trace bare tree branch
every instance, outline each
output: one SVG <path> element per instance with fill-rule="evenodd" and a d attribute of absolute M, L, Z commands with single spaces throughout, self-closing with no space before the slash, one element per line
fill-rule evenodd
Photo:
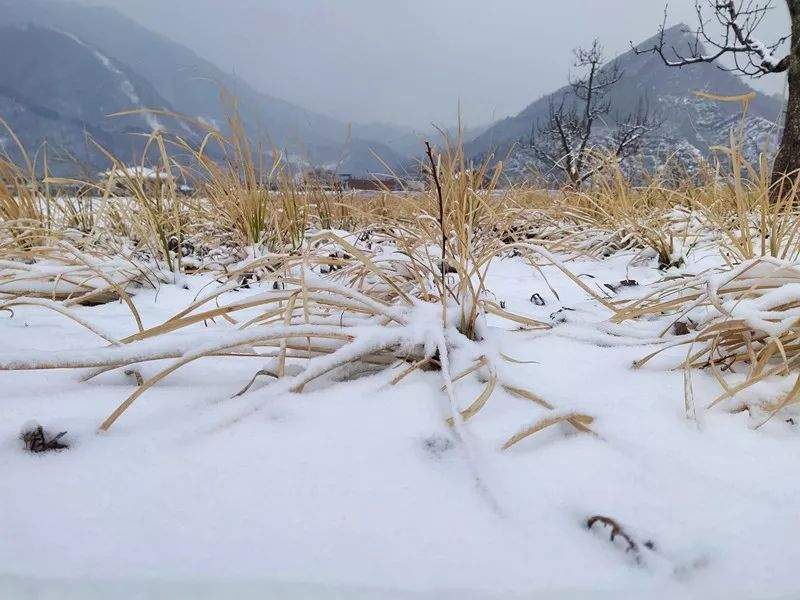
<path fill-rule="evenodd" d="M 574 66 L 583 71 L 582 75 L 570 80 L 570 92 L 565 93 L 558 106 L 551 98 L 547 118 L 540 123 L 532 123 L 530 145 L 538 159 L 560 173 L 568 184 L 579 187 L 602 169 L 609 158 L 624 158 L 638 151 L 641 139 L 659 125 L 642 101 L 636 113 L 615 117 L 613 125 L 608 125 L 611 106 L 610 93 L 624 75 L 616 62 L 604 65 L 603 49 L 596 40 L 589 49 L 576 48 Z M 602 140 L 596 139 L 595 130 L 598 123 L 612 132 Z"/>
<path fill-rule="evenodd" d="M 734 71 L 753 77 L 760 77 L 767 74 L 786 72 L 793 60 L 790 53 L 778 60 L 774 53 L 790 36 L 784 36 L 771 44 L 766 44 L 755 36 L 755 32 L 773 6 L 773 0 L 762 2 L 739 0 L 738 4 L 733 0 L 695 0 L 698 28 L 695 32 L 685 31 L 693 34 L 694 41 L 687 42 L 687 48 L 682 50 L 672 45 L 667 46 L 665 36 L 667 16 L 666 8 L 657 41 L 652 47 L 640 48 L 630 44 L 637 55 L 648 54 L 657 54 L 668 67 L 679 67 L 702 63 L 712 63 L 724 70 Z M 734 67 L 727 67 L 717 61 L 728 55 L 733 62 Z M 716 23 L 718 31 L 714 36 L 710 32 L 712 18 Z M 706 9 L 711 9 L 711 18 L 707 17 Z"/>

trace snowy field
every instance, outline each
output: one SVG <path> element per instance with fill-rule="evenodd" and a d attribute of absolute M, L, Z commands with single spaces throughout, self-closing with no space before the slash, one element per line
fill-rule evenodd
<path fill-rule="evenodd" d="M 623 336 L 609 324 L 610 312 L 552 265 L 538 272 L 516 257 L 493 262 L 486 287 L 511 311 L 556 325 L 548 331 L 513 331 L 509 323 L 489 318 L 491 341 L 515 361 L 504 364 L 504 376 L 554 404 L 560 412 L 592 415 L 592 436 L 558 423 L 502 451 L 503 444 L 521 428 L 548 415 L 539 405 L 497 389 L 481 412 L 463 426 L 463 442 L 458 442 L 447 422 L 447 402 L 438 373 L 416 371 L 395 386 L 389 384 L 398 368 L 362 376 L 336 371 L 298 393 L 274 393 L 268 384 L 244 396 L 262 399 L 257 411 L 231 420 L 232 398 L 261 366 L 256 358 L 208 358 L 187 365 L 146 391 L 107 433 L 98 433 L 98 424 L 135 389 L 136 381 L 118 369 L 81 383 L 79 371 L 0 371 L 0 597 L 5 598 L 704 598 L 800 598 L 800 478 L 796 477 L 800 435 L 786 411 L 756 429 L 762 417 L 706 405 L 720 394 L 720 384 L 706 371 L 694 370 L 691 379 L 697 419 L 686 419 L 684 371 L 669 368 L 687 352 L 683 347 L 634 370 L 632 363 L 654 351 L 653 341 L 671 318 L 643 320 Z M 87 352 L 104 344 L 96 335 L 55 312 L 27 306 L 0 315 L 1 360 L 66 350 Z M 594 290 L 626 279 L 638 282 L 619 293 L 643 297 L 663 275 L 652 261 L 630 267 L 632 253 L 621 252 L 606 260 L 569 262 L 569 269 Z M 190 304 L 211 280 L 197 275 L 134 296 L 145 326 L 156 326 Z M 129 309 L 121 302 L 75 309 L 80 315 L 120 338 L 135 331 Z M 68 451 L 33 454 L 23 451 L 19 428 L 34 418 L 50 432 L 67 431 Z M 616 520 L 638 546 L 632 553 L 619 535 L 613 544 L 607 528 L 585 526 L 593 514 Z M 456 397 L 467 405 L 484 387 L 477 377 L 467 377 L 455 383 Z M 713 254 L 692 255 L 683 270 L 696 273 L 715 264 Z M 227 293 L 219 302 L 232 302 L 263 291 L 253 287 Z M 231 327 L 221 322 L 192 325 L 184 335 Z M 775 378 L 757 389 L 773 396 L 788 382 Z M 160 363 L 150 361 L 139 369 L 145 379 L 157 373 Z M 529 300 L 540 293 L 544 307 Z"/>

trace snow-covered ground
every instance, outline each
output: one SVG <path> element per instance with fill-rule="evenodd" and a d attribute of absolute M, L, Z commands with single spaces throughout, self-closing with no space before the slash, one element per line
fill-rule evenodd
<path fill-rule="evenodd" d="M 260 411 L 230 425 L 215 417 L 261 366 L 254 359 L 210 358 L 186 366 L 144 394 L 107 434 L 96 433 L 98 424 L 134 389 L 135 381 L 118 370 L 81 384 L 78 373 L 62 371 L 0 372 L 0 598 L 797 598 L 800 590 L 800 478 L 796 478 L 800 434 L 784 416 L 756 430 L 749 414 L 701 408 L 719 394 L 719 384 L 705 372 L 692 374 L 699 422 L 685 418 L 683 372 L 667 370 L 666 359 L 634 371 L 632 362 L 654 350 L 646 339 L 611 337 L 603 328 L 610 314 L 553 267 L 543 271 L 561 299 L 556 299 L 540 274 L 516 257 L 493 263 L 487 287 L 513 311 L 547 321 L 560 309 L 566 321 L 545 332 L 496 331 L 505 354 L 529 364 L 508 363 L 509 376 L 562 410 L 592 414 L 597 438 L 553 426 L 502 452 L 501 445 L 521 427 L 546 415 L 541 407 L 497 389 L 484 409 L 465 426 L 470 453 L 450 435 L 439 374 L 416 372 L 394 387 L 385 373 L 269 398 Z M 58 314 L 35 307 L 17 307 L 13 317 L 0 313 L 0 352 L 98 348 L 99 338 Z M 625 293 L 641 296 L 661 275 L 652 264 L 630 267 L 631 254 L 621 253 L 602 262 L 570 262 L 569 268 L 592 286 L 633 278 L 641 284 Z M 134 299 L 148 326 L 158 324 L 189 304 L 209 279 L 195 275 L 181 285 L 140 292 Z M 23 451 L 18 432 L 32 418 L 51 431 L 68 431 L 69 450 L 35 455 Z M 83 316 L 121 337 L 134 331 L 129 310 L 121 303 L 78 309 Z M 605 531 L 588 531 L 585 520 L 597 514 L 615 518 L 640 544 L 640 563 Z M 458 397 L 469 403 L 483 387 L 475 378 L 456 383 Z M 714 263 L 709 257 L 689 260 L 689 272 Z M 141 374 L 154 375 L 159 364 L 147 363 Z M 533 292 L 543 296 L 545 307 L 530 302 Z M 230 293 L 227 299 L 257 292 L 252 289 Z M 269 396 L 269 385 L 253 393 Z"/>

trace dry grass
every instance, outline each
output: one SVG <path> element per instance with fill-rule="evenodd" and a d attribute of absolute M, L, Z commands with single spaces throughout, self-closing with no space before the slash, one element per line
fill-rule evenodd
<path fill-rule="evenodd" d="M 795 374 L 800 363 L 800 335 L 796 327 L 800 319 L 800 270 L 797 266 L 772 257 L 760 257 L 742 263 L 730 270 L 719 270 L 666 283 L 644 299 L 633 302 L 621 308 L 615 317 L 617 322 L 656 315 L 670 314 L 670 326 L 662 330 L 662 335 L 673 329 L 674 323 L 684 323 L 681 335 L 666 342 L 664 347 L 637 362 L 636 366 L 641 367 L 668 348 L 686 346 L 686 356 L 679 367 L 686 369 L 705 369 L 712 373 L 724 391 L 709 404 L 708 409 L 734 397 L 740 392 L 770 377 Z M 758 407 L 736 404 L 730 406 L 733 411 L 756 408 L 768 411 L 766 421 L 782 409 L 800 401 L 800 384 L 796 384 L 790 393 L 781 399 Z M 744 370 L 744 380 L 734 385 L 728 383 L 724 374 L 735 371 L 738 367 Z M 695 410 L 691 402 L 691 394 L 687 393 L 687 411 L 691 416 Z"/>
<path fill-rule="evenodd" d="M 184 365 L 209 357 L 226 357 L 262 363 L 234 400 L 241 415 L 258 408 L 263 400 L 255 391 L 267 377 L 273 391 L 299 392 L 356 362 L 385 373 L 386 385 L 397 385 L 416 370 L 438 370 L 451 407 L 449 421 L 456 429 L 479 413 L 498 388 L 553 412 L 509 439 L 504 448 L 561 421 L 585 433 L 592 421 L 589 415 L 562 412 L 536 394 L 504 381 L 500 364 L 507 359 L 484 343 L 487 314 L 524 330 L 547 329 L 551 325 L 508 311 L 495 300 L 485 281 L 493 261 L 520 255 L 535 269 L 553 265 L 614 314 L 616 323 L 670 315 L 687 328 L 676 340 L 663 331 L 664 346 L 686 345 L 685 370 L 708 369 L 724 389 L 712 406 L 769 377 L 798 373 L 800 347 L 794 327 L 800 302 L 792 292 L 799 283 L 797 187 L 787 186 L 776 201 L 764 165 L 747 166 L 736 143 L 723 153 L 734 175 L 710 170 L 703 178 L 674 185 L 653 176 L 646 185 L 633 186 L 619 167 L 610 163 L 585 191 L 497 187 L 502 165 L 468 163 L 458 139 L 431 153 L 426 191 L 411 193 L 377 192 L 368 196 L 328 189 L 316 180 L 299 182 L 281 155 L 252 144 L 234 110 L 227 136 L 210 126 L 200 147 L 162 133 L 152 134 L 141 163 L 132 169 L 110 155 L 110 175 L 102 184 L 86 184 L 78 198 L 52 194 L 52 186 L 76 182 L 39 177 L 33 160 L 23 168 L 0 160 L 0 310 L 26 304 L 58 311 L 96 333 L 109 345 L 85 356 L 61 355 L 2 364 L 2 369 L 91 368 L 90 376 L 113 369 L 132 369 L 146 361 L 167 360 L 167 365 L 136 389 L 101 425 L 106 430 L 147 390 Z M 568 271 L 568 260 L 579 257 L 601 259 L 621 250 L 634 250 L 634 262 L 652 259 L 666 274 L 665 281 L 638 300 L 621 302 L 602 296 Z M 164 323 L 144 328 L 131 297 L 142 287 L 177 282 L 183 272 L 211 271 L 222 285 Z M 71 309 L 112 300 L 127 302 L 138 331 L 127 339 L 114 339 Z M 674 278 L 691 251 L 718 247 L 725 267 L 712 272 Z M 482 392 L 469 403 L 456 399 L 455 383 L 469 376 L 482 382 Z M 268 289 L 227 303 L 225 293 L 256 279 Z M 800 399 L 800 379 L 790 394 L 765 407 L 769 416 Z M 746 370 L 745 380 L 730 384 L 726 376 L 739 364 Z M 198 323 L 219 323 L 219 327 L 186 335 Z M 287 374 L 289 361 L 306 365 L 300 373 Z M 687 413 L 695 410 L 687 387 Z M 193 192 L 180 189 L 188 181 Z"/>
<path fill-rule="evenodd" d="M 229 282 L 157 327 L 144 329 L 131 303 L 140 331 L 126 339 L 115 339 L 68 309 L 76 303 L 119 297 L 129 302 L 131 290 L 146 283 L 146 268 L 124 269 L 125 261 L 117 257 L 93 258 L 65 242 L 28 250 L 31 264 L 15 259 L 4 265 L 7 282 L 5 308 L 26 304 L 55 309 L 99 335 L 109 345 L 83 357 L 72 354 L 24 363 L 13 361 L 3 368 L 93 368 L 90 377 L 113 368 L 134 369 L 143 362 L 169 359 L 168 365 L 143 383 L 100 426 L 106 430 L 150 387 L 183 366 L 209 356 L 267 360 L 237 396 L 250 398 L 260 376 L 277 379 L 272 388 L 295 392 L 337 370 L 358 363 L 389 370 L 387 385 L 396 385 L 417 369 L 437 369 L 451 403 L 450 421 L 456 428 L 479 412 L 499 385 L 518 396 L 538 400 L 534 393 L 508 385 L 499 374 L 496 361 L 505 360 L 482 346 L 482 317 L 490 312 L 530 329 L 549 325 L 502 310 L 487 295 L 485 277 L 491 261 L 514 248 L 533 254 L 536 247 L 502 240 L 496 233 L 517 215 L 494 189 L 496 177 L 487 179 L 488 163 L 470 170 L 457 146 L 438 156 L 428 176 L 441 184 L 441 194 L 431 192 L 403 198 L 402 204 L 384 194 L 367 202 L 339 196 L 333 204 L 323 189 L 300 190 L 284 180 L 276 188 L 252 177 L 260 171 L 241 141 L 233 141 L 235 161 L 213 162 L 199 150 L 194 157 L 208 175 L 198 197 L 185 199 L 176 193 L 173 169 L 164 141 L 156 134 L 151 141 L 159 147 L 164 177 L 147 187 L 143 169 L 132 171 L 115 162 L 102 202 L 119 207 L 116 214 L 130 221 L 127 231 L 146 237 L 127 256 L 132 266 L 134 254 L 150 249 L 149 264 L 157 275 L 181 269 L 180 255 L 169 246 L 172 239 L 182 240 L 184 220 L 196 223 L 211 214 L 222 233 L 239 232 L 239 243 L 258 247 L 260 256 L 220 275 Z M 221 296 L 258 273 L 272 289 L 226 304 Z M 483 391 L 463 409 L 455 397 L 454 384 L 470 374 L 485 380 Z M 227 326 L 199 332 L 188 346 L 179 333 L 195 324 L 224 321 Z M 349 232 L 309 228 L 311 213 L 317 226 L 368 223 L 369 227 Z M 307 363 L 302 373 L 287 377 L 286 365 L 289 360 Z M 81 240 L 88 247 L 102 247 L 101 237 L 88 235 Z M 256 409 L 259 401 L 242 402 L 243 411 Z"/>

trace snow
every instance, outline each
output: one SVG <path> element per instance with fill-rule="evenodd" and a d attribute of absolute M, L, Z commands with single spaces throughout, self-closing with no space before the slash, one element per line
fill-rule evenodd
<path fill-rule="evenodd" d="M 134 85 L 123 72 L 119 67 L 115 65 L 114 61 L 94 47 L 88 44 L 72 33 L 57 29 L 55 30 L 70 39 L 89 50 L 95 58 L 100 63 L 119 80 L 120 89 L 129 99 L 135 109 L 143 110 L 142 117 L 153 132 L 160 131 L 164 129 L 155 115 L 150 112 L 145 111 L 145 107 L 137 93 Z"/>
<path fill-rule="evenodd" d="M 144 393 L 107 433 L 97 433 L 98 424 L 136 388 L 136 382 L 117 369 L 82 383 L 82 370 L 0 371 L 0 597 L 7 598 L 723 598 L 790 598 L 797 590 L 800 479 L 794 476 L 800 444 L 797 428 L 778 417 L 756 430 L 757 418 L 704 407 L 721 393 L 717 381 L 705 371 L 691 373 L 698 420 L 685 418 L 683 373 L 664 366 L 686 350 L 667 348 L 664 359 L 633 370 L 633 362 L 680 338 L 661 335 L 671 317 L 614 324 L 609 310 L 587 292 L 602 295 L 603 284 L 633 278 L 641 285 L 623 292 L 633 298 L 651 293 L 662 276 L 653 261 L 630 264 L 635 252 L 621 252 L 603 261 L 552 259 L 539 273 L 519 257 L 493 261 L 486 285 L 508 310 L 557 325 L 551 330 L 519 331 L 494 316 L 487 317 L 485 343 L 455 347 L 453 376 L 481 353 L 503 353 L 523 363 L 500 362 L 498 377 L 535 393 L 555 407 L 556 413 L 497 388 L 478 415 L 452 430 L 445 421 L 454 412 L 439 373 L 415 371 L 395 386 L 389 383 L 399 370 L 350 377 L 356 371 L 332 372 L 293 394 L 298 372 L 232 399 L 264 364 L 258 358 L 206 358 L 187 364 Z M 13 316 L 0 311 L 0 368 L 35 360 L 96 366 L 132 356 L 152 359 L 137 366 L 145 380 L 181 357 L 275 333 L 281 326 L 255 326 L 240 331 L 225 323 L 195 323 L 169 343 L 152 339 L 117 347 L 44 304 L 15 306 Z M 364 347 L 343 346 L 343 354 L 319 357 L 319 370 L 366 347 L 447 335 L 433 306 L 378 307 L 395 319 L 379 338 L 369 321 L 346 328 Z M 147 327 L 159 324 L 209 293 L 210 276 L 190 275 L 177 284 L 138 290 L 133 300 Z M 69 309 L 115 341 L 137 332 L 128 308 L 121 303 Z M 585 520 L 596 513 L 614 518 L 640 543 L 652 539 L 656 550 L 642 549 L 642 565 L 609 541 L 607 532 L 586 530 Z M 551 426 L 502 452 L 501 445 L 525 425 L 569 412 L 593 415 L 592 436 L 561 425 Z M 49 433 L 67 431 L 67 451 L 34 455 L 22 451 L 19 428 L 35 418 Z M 452 383 L 452 395 L 461 410 L 479 395 L 485 383 L 474 374 Z M 797 291 L 790 288 L 730 309 L 761 317 Z M 720 262 L 712 253 L 689 252 L 684 272 L 699 274 Z M 267 283 L 260 289 L 227 291 L 216 302 L 245 304 L 251 296 L 272 293 Z M 792 382 L 774 377 L 748 393 L 772 397 Z M 560 266 L 582 276 L 583 290 L 564 274 Z M 546 306 L 530 303 L 532 293 L 541 294 Z"/>
<path fill-rule="evenodd" d="M 747 40 L 747 46 L 761 58 L 761 63 L 766 70 L 773 69 L 777 64 L 777 60 L 772 51 L 768 48 L 766 44 L 759 39 L 751 36 Z"/>

